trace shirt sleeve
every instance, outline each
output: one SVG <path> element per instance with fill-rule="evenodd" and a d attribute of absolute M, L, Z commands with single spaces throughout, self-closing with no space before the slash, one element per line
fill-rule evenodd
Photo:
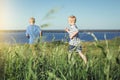
<path fill-rule="evenodd" d="M 78 29 L 76 25 L 73 29 L 74 32 L 78 31 Z"/>
<path fill-rule="evenodd" d="M 39 26 L 38 27 L 38 32 L 41 33 L 41 30 Z"/>

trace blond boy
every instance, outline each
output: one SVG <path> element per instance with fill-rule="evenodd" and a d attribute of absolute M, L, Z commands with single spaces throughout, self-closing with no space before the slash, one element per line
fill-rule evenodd
<path fill-rule="evenodd" d="M 40 27 L 36 25 L 35 24 L 35 18 L 31 17 L 29 20 L 30 25 L 27 27 L 26 33 L 26 37 L 30 38 L 29 39 L 29 44 L 31 44 L 38 43 L 40 39 L 41 33 Z"/>
<path fill-rule="evenodd" d="M 79 31 L 75 23 L 76 23 L 76 17 L 74 16 L 69 16 L 68 20 L 69 26 L 70 24 L 70 29 L 66 28 L 65 31 L 67 31 L 69 35 L 70 40 L 69 43 L 69 50 L 70 52 L 74 51 L 74 50 L 78 52 L 81 58 L 84 60 L 85 64 L 87 63 L 87 59 L 85 55 L 83 55 L 82 50 L 82 48 L 80 44 L 80 40 L 78 36 Z"/>

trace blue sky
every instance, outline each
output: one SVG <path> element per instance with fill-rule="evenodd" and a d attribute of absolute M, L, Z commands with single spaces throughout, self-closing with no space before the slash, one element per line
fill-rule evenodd
<path fill-rule="evenodd" d="M 36 23 L 37 25 L 41 25 L 45 23 L 49 23 L 53 24 L 51 26 L 46 28 L 41 28 L 44 29 L 64 29 L 64 28 L 69 26 L 67 22 L 67 20 L 68 16 L 73 15 L 75 15 L 77 18 L 77 23 L 76 23 L 79 29 L 116 29 L 120 29 L 120 0 L 0 0 L 0 29 L 14 30 L 18 30 L 25 29 L 29 25 L 28 20 L 31 17 L 35 17 L 36 19 Z M 54 14 L 53 14 L 51 19 L 49 19 L 43 20 L 44 16 L 46 15 L 49 10 L 53 9 L 54 8 L 59 8 L 59 10 Z"/>

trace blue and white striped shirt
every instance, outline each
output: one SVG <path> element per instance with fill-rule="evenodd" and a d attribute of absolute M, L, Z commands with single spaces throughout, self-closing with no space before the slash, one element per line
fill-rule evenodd
<path fill-rule="evenodd" d="M 78 36 L 78 34 L 76 34 L 71 40 L 70 38 L 69 45 L 77 46 L 80 45 L 80 40 Z M 76 25 L 72 25 L 72 27 L 71 25 L 68 33 L 69 33 L 69 36 L 73 34 L 74 32 L 78 31 L 78 29 Z"/>

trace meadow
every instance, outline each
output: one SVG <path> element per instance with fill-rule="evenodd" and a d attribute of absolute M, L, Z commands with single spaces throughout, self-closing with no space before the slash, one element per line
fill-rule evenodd
<path fill-rule="evenodd" d="M 82 42 L 83 50 L 84 55 L 86 55 L 88 60 L 87 64 L 84 64 L 83 60 L 80 57 L 76 52 L 74 52 L 70 54 L 68 51 L 68 43 L 66 42 L 58 42 L 60 41 L 54 42 L 50 42 L 52 43 L 46 42 L 41 42 L 38 44 L 33 45 L 23 44 L 12 44 L 0 43 L 0 80 L 119 80 L 120 78 L 120 38 L 116 38 L 112 40 L 97 41 L 99 40 L 95 39 L 95 41 L 91 42 Z"/>

